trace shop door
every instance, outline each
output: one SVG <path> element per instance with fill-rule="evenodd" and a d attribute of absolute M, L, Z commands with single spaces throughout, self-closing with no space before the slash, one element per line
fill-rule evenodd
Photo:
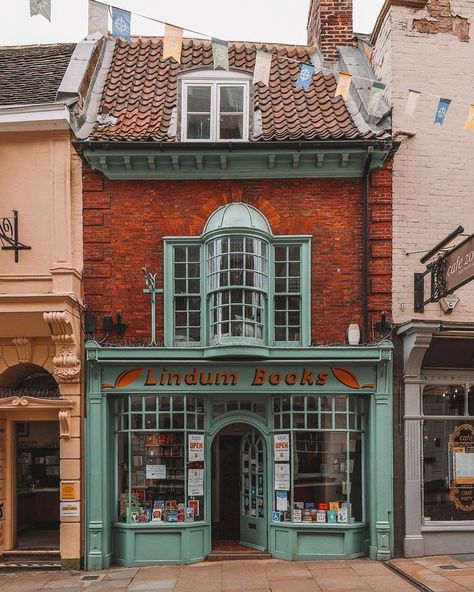
<path fill-rule="evenodd" d="M 243 435 L 240 454 L 241 458 L 241 507 L 240 530 L 240 540 L 241 544 L 263 550 L 267 548 L 267 525 L 265 501 L 266 497 L 266 487 L 264 474 L 265 470 L 265 445 L 262 437 L 258 432 L 252 430 Z"/>

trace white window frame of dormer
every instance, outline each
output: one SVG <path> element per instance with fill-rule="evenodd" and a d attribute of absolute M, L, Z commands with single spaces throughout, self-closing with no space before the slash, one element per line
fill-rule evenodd
<path fill-rule="evenodd" d="M 186 142 L 201 142 L 205 143 L 216 142 L 243 142 L 248 141 L 249 133 L 249 103 L 250 85 L 251 77 L 244 74 L 228 71 L 217 70 L 217 71 L 190 72 L 181 76 L 181 141 Z M 187 137 L 187 89 L 193 86 L 211 86 L 210 139 L 195 139 Z M 220 127 L 220 100 L 219 88 L 222 86 L 234 86 L 243 88 L 243 129 L 242 138 L 236 139 L 219 139 Z"/>

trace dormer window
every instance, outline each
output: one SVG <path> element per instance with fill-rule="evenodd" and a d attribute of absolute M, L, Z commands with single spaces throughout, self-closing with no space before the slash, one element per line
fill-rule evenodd
<path fill-rule="evenodd" d="M 186 74 L 181 78 L 182 90 L 182 98 L 181 137 L 182 141 L 247 141 L 249 124 L 249 96 L 250 82 L 249 78 L 239 73 L 216 71 L 206 71 L 199 74 L 195 72 Z"/>

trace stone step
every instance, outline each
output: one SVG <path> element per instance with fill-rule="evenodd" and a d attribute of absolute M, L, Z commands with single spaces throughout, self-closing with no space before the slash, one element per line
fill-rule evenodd
<path fill-rule="evenodd" d="M 23 548 L 4 551 L 2 556 L 0 556 L 0 569 L 8 569 L 12 570 L 27 569 L 60 569 L 61 565 L 59 549 L 30 549 Z"/>
<path fill-rule="evenodd" d="M 0 559 L 0 572 L 3 571 L 36 570 L 46 570 L 48 571 L 61 569 L 61 565 L 60 561 L 28 559 L 12 559 L 4 560 Z"/>
<path fill-rule="evenodd" d="M 238 552 L 230 551 L 223 551 L 219 550 L 217 551 L 213 551 L 208 555 L 207 560 L 210 561 L 217 561 L 240 560 L 258 560 L 269 559 L 272 557 L 269 553 L 256 550 L 246 552 L 236 551 Z"/>

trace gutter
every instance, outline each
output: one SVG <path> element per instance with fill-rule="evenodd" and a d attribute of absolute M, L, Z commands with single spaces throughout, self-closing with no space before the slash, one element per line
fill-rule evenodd
<path fill-rule="evenodd" d="M 294 150 L 302 151 L 306 149 L 315 150 L 362 148 L 367 149 L 392 150 L 393 144 L 391 137 L 386 139 L 356 140 L 290 141 L 274 141 L 242 142 L 200 142 L 128 141 L 78 141 L 72 142 L 75 148 L 80 154 L 87 150 L 124 150 L 157 150 L 161 152 L 165 152 L 177 150 L 182 151 L 220 151 L 226 150 L 230 152 L 252 150 Z"/>
<path fill-rule="evenodd" d="M 363 248 L 362 271 L 362 343 L 368 343 L 369 327 L 369 300 L 368 296 L 369 282 L 369 195 L 370 173 L 370 167 L 373 156 L 374 147 L 368 146 L 367 153 L 362 179 L 363 217 Z"/>

